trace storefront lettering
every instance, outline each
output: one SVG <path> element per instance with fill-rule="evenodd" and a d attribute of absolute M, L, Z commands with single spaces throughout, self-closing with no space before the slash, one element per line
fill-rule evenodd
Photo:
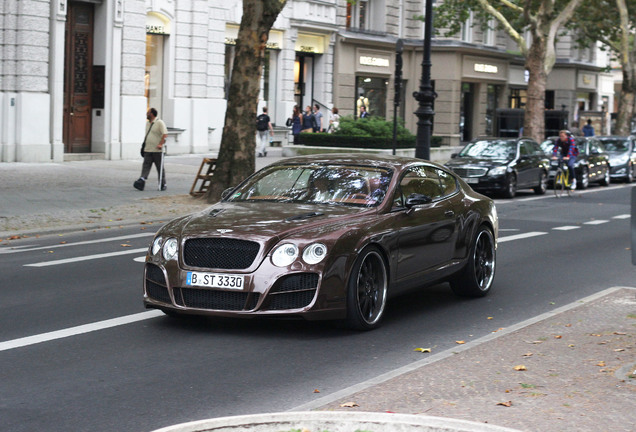
<path fill-rule="evenodd" d="M 266 44 L 266 48 L 269 49 L 275 49 L 279 51 L 280 47 L 279 43 L 275 42 L 267 42 Z M 225 37 L 225 44 L 228 45 L 236 45 L 236 38 L 229 37 Z"/>
<path fill-rule="evenodd" d="M 477 72 L 493 74 L 497 74 L 498 72 L 498 67 L 495 65 L 483 64 L 479 63 L 475 63 L 474 66 L 474 71 Z"/>
<path fill-rule="evenodd" d="M 163 25 L 146 25 L 146 33 L 151 34 L 167 34 Z"/>
<path fill-rule="evenodd" d="M 385 58 L 381 58 L 368 56 L 360 56 L 359 60 L 361 65 L 369 66 L 384 67 L 389 67 L 390 65 L 389 59 Z"/>
<path fill-rule="evenodd" d="M 584 75 L 582 76 L 583 84 L 588 85 L 590 85 L 592 83 L 592 79 L 590 75 Z"/>

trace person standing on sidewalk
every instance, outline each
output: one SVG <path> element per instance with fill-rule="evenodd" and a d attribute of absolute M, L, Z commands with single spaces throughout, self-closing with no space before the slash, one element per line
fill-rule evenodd
<path fill-rule="evenodd" d="M 167 190 L 166 181 L 165 170 L 163 166 L 163 156 L 164 146 L 168 131 L 164 122 L 158 118 L 158 111 L 154 108 L 150 108 L 147 113 L 146 133 L 145 133 L 143 162 L 141 176 L 133 186 L 139 190 L 143 190 L 153 164 L 156 166 L 158 174 L 160 177 L 160 190 Z"/>
<path fill-rule="evenodd" d="M 268 136 L 273 137 L 274 133 L 270 118 L 267 113 L 268 111 L 267 107 L 263 107 L 263 113 L 257 117 L 257 129 L 258 135 L 260 142 L 260 146 L 258 152 L 258 157 L 267 156 L 267 146 L 269 141 Z"/>
<path fill-rule="evenodd" d="M 315 104 L 314 107 L 314 114 L 313 112 L 315 122 L 314 131 L 315 132 L 319 133 L 324 132 L 323 121 L 323 114 L 320 112 L 320 108 L 318 104 Z"/>

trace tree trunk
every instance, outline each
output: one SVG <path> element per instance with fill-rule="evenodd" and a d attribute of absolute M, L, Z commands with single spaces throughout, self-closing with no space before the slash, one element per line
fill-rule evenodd
<path fill-rule="evenodd" d="M 235 48 L 235 56 L 233 65 L 221 144 L 213 177 L 205 199 L 210 203 L 218 201 L 223 190 L 238 184 L 255 171 L 255 145 L 258 98 L 265 50 L 268 34 L 278 15 L 284 7 L 286 0 L 243 0 L 243 13 Z"/>
<path fill-rule="evenodd" d="M 529 72 L 528 88 L 527 93 L 527 104 L 525 108 L 524 127 L 523 135 L 533 138 L 538 142 L 544 141 L 545 125 L 545 92 L 547 81 L 547 74 L 544 66 L 546 54 L 546 43 L 544 38 L 536 38 L 529 49 L 526 59 L 526 67 Z"/>
<path fill-rule="evenodd" d="M 626 68 L 623 65 L 623 81 L 619 99 L 617 120 L 613 134 L 620 135 L 630 135 L 631 131 L 631 121 L 634 116 L 634 112 L 636 100 L 635 96 L 636 92 L 636 75 L 634 72 L 634 68 Z"/>

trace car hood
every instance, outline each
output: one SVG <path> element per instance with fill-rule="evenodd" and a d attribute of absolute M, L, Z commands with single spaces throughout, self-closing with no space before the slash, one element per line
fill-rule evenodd
<path fill-rule="evenodd" d="M 453 168 L 456 167 L 468 166 L 475 167 L 494 167 L 498 166 L 505 165 L 511 161 L 508 159 L 493 159 L 489 158 L 467 157 L 457 157 L 452 159 L 446 163 L 446 166 Z"/>
<path fill-rule="evenodd" d="M 186 237 L 194 237 L 221 236 L 236 238 L 247 238 L 257 241 L 263 241 L 274 238 L 280 239 L 311 230 L 328 230 L 327 225 L 340 226 L 344 224 L 361 224 L 365 215 L 376 215 L 377 208 L 356 207 L 337 205 L 322 205 L 264 202 L 221 202 L 205 210 L 173 221 L 166 225 L 163 230 L 165 234 Z"/>

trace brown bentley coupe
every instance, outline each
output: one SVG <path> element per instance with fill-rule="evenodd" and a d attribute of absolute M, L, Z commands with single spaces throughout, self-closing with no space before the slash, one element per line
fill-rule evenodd
<path fill-rule="evenodd" d="M 309 319 L 345 320 L 352 328 L 367 330 L 378 326 L 383 316 L 388 297 L 410 289 L 448 280 L 455 294 L 477 297 L 486 295 L 492 287 L 495 270 L 498 223 L 496 209 L 492 200 L 475 192 L 448 168 L 424 160 L 401 157 L 354 154 L 342 155 L 328 154 L 284 159 L 255 173 L 235 188 L 226 191 L 222 200 L 204 211 L 172 220 L 158 231 L 148 251 L 144 273 L 144 302 L 146 307 L 160 309 L 169 315 L 194 314 L 229 316 L 299 316 Z"/>

